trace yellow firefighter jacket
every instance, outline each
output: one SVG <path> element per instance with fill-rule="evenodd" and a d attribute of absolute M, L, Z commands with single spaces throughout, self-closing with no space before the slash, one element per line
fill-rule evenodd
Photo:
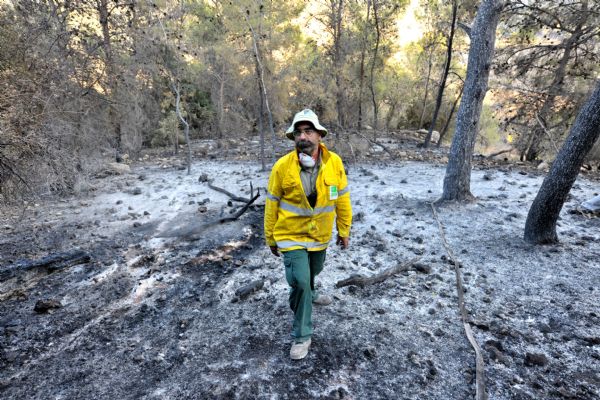
<path fill-rule="evenodd" d="M 345 172 L 341 158 L 336 154 L 329 151 L 321 142 L 321 164 L 316 182 L 317 200 L 314 209 L 310 205 L 301 184 L 300 172 L 301 168 L 296 150 L 292 151 L 278 160 L 273 167 L 269 180 L 265 211 L 264 226 L 266 241 L 268 246 L 276 246 L 282 251 L 305 249 L 309 251 L 316 251 L 326 249 L 331 238 L 334 217 L 338 216 L 336 222 L 338 234 L 342 237 L 348 237 L 350 233 L 352 214 L 349 189 Z"/>

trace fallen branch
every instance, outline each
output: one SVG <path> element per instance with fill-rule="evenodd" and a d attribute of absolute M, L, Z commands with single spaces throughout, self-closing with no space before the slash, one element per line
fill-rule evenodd
<path fill-rule="evenodd" d="M 237 196 L 222 188 L 212 185 L 212 181 L 209 180 L 207 184 L 208 184 L 209 188 L 213 189 L 214 190 L 227 195 L 231 200 L 244 203 L 247 203 L 250 199 Z M 253 195 L 252 182 L 251 184 L 250 182 L 251 190 L 251 198 Z"/>
<path fill-rule="evenodd" d="M 459 263 L 456 259 L 453 252 L 448 243 L 445 236 L 443 227 L 439 219 L 434 203 L 430 203 L 434 217 L 437 222 L 443 244 L 450 258 L 454 265 L 459 308 L 466 335 L 476 354 L 476 398 L 479 400 L 487 400 L 487 395 L 485 387 L 485 368 L 481 350 L 474 337 L 468 321 L 468 314 L 464 302 L 464 293 L 462 281 L 462 277 L 460 271 Z"/>
<path fill-rule="evenodd" d="M 508 153 L 514 150 L 513 148 L 507 148 L 509 149 L 504 149 L 490 154 L 486 156 L 485 157 L 485 158 L 490 159 L 499 155 L 503 154 Z"/>
<path fill-rule="evenodd" d="M 391 277 L 405 271 L 408 271 L 412 265 L 418 261 L 422 257 L 419 256 L 403 264 L 388 269 L 379 274 L 367 277 L 360 275 L 355 275 L 343 280 L 338 281 L 336 284 L 336 288 L 339 288 L 352 285 L 363 287 L 374 284 L 382 282 Z"/>
<path fill-rule="evenodd" d="M 62 269 L 89 262 L 91 258 L 88 253 L 80 250 L 74 250 L 76 251 L 64 252 L 50 255 L 37 260 L 27 260 L 19 262 L 10 266 L 6 269 L 0 272 L 0 281 L 3 281 L 15 275 L 17 272 L 43 268 L 49 273 Z"/>
<path fill-rule="evenodd" d="M 258 190 L 258 193 L 252 198 L 248 200 L 246 204 L 242 207 L 233 215 L 232 216 L 219 218 L 216 222 L 221 223 L 233 221 L 238 219 L 249 207 L 259 196 L 260 198 L 260 193 Z"/>

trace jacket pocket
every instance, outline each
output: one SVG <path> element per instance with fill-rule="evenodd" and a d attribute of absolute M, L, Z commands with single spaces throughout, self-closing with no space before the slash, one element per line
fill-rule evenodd
<path fill-rule="evenodd" d="M 298 205 L 302 203 L 302 196 L 304 196 L 304 192 L 301 183 L 290 177 L 285 177 L 287 178 L 283 180 L 282 185 L 283 193 L 284 191 L 283 200 L 284 200 L 294 205 Z"/>
<path fill-rule="evenodd" d="M 333 201 L 337 200 L 340 179 L 333 174 L 326 174 L 324 178 L 325 189 L 326 201 Z"/>

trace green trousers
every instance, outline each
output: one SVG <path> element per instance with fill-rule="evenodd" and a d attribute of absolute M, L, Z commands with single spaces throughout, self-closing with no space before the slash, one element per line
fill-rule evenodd
<path fill-rule="evenodd" d="M 312 315 L 312 300 L 317 297 L 317 292 L 314 287 L 314 278 L 322 271 L 325 259 L 326 250 L 310 252 L 306 250 L 293 250 L 283 252 L 284 263 L 285 267 L 286 279 L 291 288 L 289 298 L 290 307 L 294 313 L 294 318 L 292 334 L 296 341 L 301 342 L 308 340 L 311 336 L 313 332 Z"/>

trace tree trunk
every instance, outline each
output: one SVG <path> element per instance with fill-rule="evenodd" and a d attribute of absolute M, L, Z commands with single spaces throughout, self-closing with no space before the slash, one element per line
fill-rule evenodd
<path fill-rule="evenodd" d="M 176 111 L 177 115 L 180 120 L 184 125 L 184 135 L 187 145 L 188 152 L 187 153 L 187 174 L 190 175 L 191 171 L 191 145 L 189 135 L 189 125 L 187 121 L 183 117 L 182 112 L 181 114 L 180 99 L 181 98 L 179 84 L 173 84 L 173 88 L 176 93 Z"/>
<path fill-rule="evenodd" d="M 221 71 L 221 75 L 219 81 L 219 90 L 218 121 L 218 137 L 221 138 L 223 137 L 224 129 L 224 97 L 225 75 L 225 63 L 223 59 Z"/>
<path fill-rule="evenodd" d="M 558 239 L 556 225 L 560 212 L 572 186 L 575 181 L 586 156 L 600 136 L 600 80 L 598 80 L 594 92 L 580 111 L 566 140 L 543 183 L 529 211 L 525 225 L 524 238 L 527 242 L 538 244 L 557 243 Z"/>
<path fill-rule="evenodd" d="M 271 158 L 274 163 L 275 151 L 275 133 L 274 131 L 272 115 L 269 103 L 264 77 L 264 68 L 261 60 L 256 34 L 251 24 L 247 14 L 245 14 L 246 21 L 251 32 L 252 36 L 252 40 L 254 53 L 256 62 L 259 87 L 261 94 L 263 98 L 266 109 L 269 123 L 269 127 L 271 135 L 271 141 L 272 149 Z"/>
<path fill-rule="evenodd" d="M 363 127 L 362 106 L 365 72 L 365 56 L 368 38 L 368 26 L 370 15 L 371 4 L 370 0 L 367 0 L 367 11 L 365 27 L 363 33 L 363 40 L 361 52 L 359 74 L 359 84 L 358 107 L 358 116 L 357 129 L 362 129 Z"/>
<path fill-rule="evenodd" d="M 393 101 L 390 106 L 389 110 L 386 116 L 386 122 L 385 124 L 386 130 L 390 130 L 390 127 L 392 119 L 395 114 L 396 109 L 397 105 L 397 101 Z"/>
<path fill-rule="evenodd" d="M 261 169 L 262 171 L 266 171 L 265 152 L 264 128 L 263 120 L 264 110 L 264 105 L 262 97 L 262 91 L 260 97 L 260 102 L 258 116 L 258 125 L 260 141 L 260 147 Z"/>
<path fill-rule="evenodd" d="M 458 111 L 456 131 L 450 148 L 449 159 L 443 186 L 442 200 L 449 201 L 453 200 L 462 201 L 472 199 L 470 188 L 471 160 L 478 131 L 482 106 L 488 87 L 488 80 L 495 47 L 495 33 L 501 12 L 505 4 L 505 0 L 483 0 L 475 18 L 471 33 L 471 42 L 468 59 L 467 74 L 464 89 L 464 94 Z"/>
<path fill-rule="evenodd" d="M 464 82 L 463 84 L 458 95 L 454 101 L 450 111 L 448 115 L 444 126 L 440 134 L 436 147 L 440 148 L 443 139 L 447 133 L 447 131 L 451 121 L 457 105 L 460 100 L 462 96 L 464 87 Z"/>
<path fill-rule="evenodd" d="M 457 15 L 457 0 L 454 0 L 452 7 L 452 16 L 451 27 L 447 42 L 447 47 L 446 60 L 437 95 L 435 108 L 430 126 L 423 145 L 424 148 L 429 147 L 432 135 L 442 103 L 445 88 L 448 74 L 450 69 L 452 54 L 453 36 L 454 38 Z M 440 139 L 438 139 L 439 144 Z"/>
<path fill-rule="evenodd" d="M 430 80 L 431 80 L 432 63 L 433 63 L 432 59 L 435 46 L 432 42 L 429 55 L 428 64 L 428 69 L 425 87 L 425 92 L 422 104 L 422 109 L 418 127 L 416 129 L 420 129 L 423 127 L 425 111 L 426 111 L 426 107 L 428 96 Z"/>
<path fill-rule="evenodd" d="M 344 114 L 343 97 L 345 94 L 343 93 L 341 72 L 342 66 L 342 51 L 341 47 L 342 27 L 342 21 L 344 1 L 342 0 L 332 1 L 332 12 L 334 39 L 333 48 L 334 46 L 334 70 L 336 87 L 337 91 L 336 96 L 336 106 L 338 130 L 336 132 L 336 136 L 339 135 L 339 131 L 345 126 Z"/>
<path fill-rule="evenodd" d="M 109 123 L 114 124 L 114 132 L 115 158 L 117 162 L 122 161 L 122 137 L 120 117 L 117 107 L 117 100 L 118 84 L 112 50 L 109 23 L 109 4 L 108 0 L 97 0 L 96 7 L 99 14 L 99 20 L 102 30 L 102 46 L 105 54 L 106 72 L 108 84 L 108 93 L 112 99 L 109 102 Z"/>
<path fill-rule="evenodd" d="M 374 73 L 377 60 L 378 53 L 380 41 L 380 36 L 381 36 L 379 23 L 378 12 L 378 0 L 373 0 L 373 12 L 374 20 L 376 31 L 376 39 L 370 73 L 370 84 L 371 98 L 373 106 L 373 124 L 374 132 L 376 132 L 378 128 L 378 105 L 376 100 L 376 96 L 374 84 Z"/>

